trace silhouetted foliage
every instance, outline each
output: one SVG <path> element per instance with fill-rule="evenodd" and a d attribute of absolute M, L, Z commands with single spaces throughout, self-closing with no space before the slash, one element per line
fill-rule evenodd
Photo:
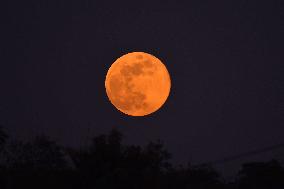
<path fill-rule="evenodd" d="M 269 162 L 262 162 L 248 163 L 244 164 L 240 172 L 239 173 L 240 177 L 238 181 L 239 188 L 241 188 L 248 189 L 246 188 L 253 189 L 255 188 L 260 189 L 267 189 L 265 188 L 273 189 L 277 189 L 284 188 L 284 170 L 278 162 L 274 160 L 273 160 Z"/>
<path fill-rule="evenodd" d="M 166 186 L 162 188 L 186 188 L 184 189 L 191 188 L 197 189 L 208 188 L 212 188 L 212 189 L 216 188 L 221 189 L 225 187 L 225 186 L 219 175 L 213 168 L 208 165 L 201 166 L 195 167 L 189 165 L 185 168 L 181 167 L 178 169 L 173 169 L 166 175 L 167 179 Z"/>
<path fill-rule="evenodd" d="M 15 188 L 35 188 L 48 189 L 52 188 L 109 189 L 161 189 L 231 189 L 284 189 L 284 168 L 276 161 L 244 164 L 236 180 L 230 184 L 226 184 L 222 178 L 210 165 L 194 166 L 189 165 L 186 167 L 175 167 L 169 162 L 171 155 L 165 148 L 161 141 L 151 142 L 144 147 L 133 145 L 126 145 L 122 143 L 123 135 L 117 130 L 113 129 L 108 135 L 101 135 L 93 138 L 90 146 L 83 146 L 79 149 L 67 148 L 63 148 L 47 137 L 45 136 L 40 136 L 29 142 L 16 141 L 6 142 L 7 135 L 0 129 L 0 134 L 2 146 L 6 143 L 3 153 L 5 167 L 0 168 L 0 188 L 6 189 Z"/>
<path fill-rule="evenodd" d="M 2 151 L 6 142 L 6 141 L 8 137 L 8 136 L 4 131 L 2 126 L 0 126 L 0 151 Z"/>
<path fill-rule="evenodd" d="M 166 160 L 169 158 L 169 154 L 163 147 L 162 143 L 150 143 L 144 148 L 137 146 L 124 146 L 121 144 L 122 136 L 117 130 L 112 130 L 109 135 L 102 135 L 94 138 L 91 145 L 88 149 L 73 151 L 70 154 L 76 168 L 84 178 L 84 184 L 89 185 L 93 185 L 99 187 L 113 187 L 117 188 L 126 186 L 125 184 L 132 188 L 140 188 L 146 183 L 158 178 L 163 168 L 166 168 L 167 164 Z"/>
<path fill-rule="evenodd" d="M 61 170 L 67 168 L 65 157 L 64 159 L 64 154 L 61 148 L 54 142 L 45 136 L 37 137 L 31 142 L 14 141 L 7 146 L 6 155 L 6 164 L 9 169 L 16 170 Z"/>

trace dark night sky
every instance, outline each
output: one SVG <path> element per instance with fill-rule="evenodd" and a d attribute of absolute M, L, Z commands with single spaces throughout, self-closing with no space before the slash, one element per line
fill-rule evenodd
<path fill-rule="evenodd" d="M 82 0 L 78 1 L 52 1 L 35 0 L 31 1 L 9 1 L 1 3 L 1 31 L 0 94 L 0 123 L 15 137 L 30 137 L 40 133 L 50 135 L 60 143 L 77 146 L 88 141 L 91 136 L 108 132 L 112 127 L 117 127 L 124 133 L 127 143 L 142 144 L 161 138 L 179 163 L 189 160 L 194 163 L 201 163 L 279 143 L 284 143 L 284 52 L 284 4 L 282 0 L 260 1 L 252 0 L 222 1 L 188 1 L 184 3 L 177 1 L 171 3 L 154 1 L 150 2 L 140 1 L 135 2 Z M 109 102 L 105 93 L 104 82 L 106 72 L 115 59 L 130 51 L 144 51 L 159 57 L 166 65 L 171 75 L 172 87 L 170 97 L 162 109 L 148 117 L 129 117 L 117 111 Z"/>

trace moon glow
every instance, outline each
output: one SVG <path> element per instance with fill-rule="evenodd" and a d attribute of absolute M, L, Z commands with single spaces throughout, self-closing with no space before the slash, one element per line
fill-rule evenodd
<path fill-rule="evenodd" d="M 123 55 L 119 58 L 112 64 L 107 73 L 105 83 L 106 92 L 109 99 L 112 104 L 120 111 L 128 115 L 133 116 L 144 116 L 152 113 L 160 109 L 167 99 L 169 95 L 170 91 L 171 83 L 169 72 L 165 66 L 159 59 L 152 55 L 147 53 L 141 52 L 134 52 Z"/>

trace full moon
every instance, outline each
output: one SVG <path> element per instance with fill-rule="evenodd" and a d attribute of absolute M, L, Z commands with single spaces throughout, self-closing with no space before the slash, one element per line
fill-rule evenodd
<path fill-rule="evenodd" d="M 105 86 L 107 95 L 111 103 L 120 111 L 131 116 L 143 116 L 151 114 L 161 108 L 169 96 L 171 84 L 170 76 L 168 71 L 164 64 L 159 59 L 152 55 L 144 52 L 133 52 L 124 55 L 119 58 L 112 64 L 107 73 L 105 81 Z"/>

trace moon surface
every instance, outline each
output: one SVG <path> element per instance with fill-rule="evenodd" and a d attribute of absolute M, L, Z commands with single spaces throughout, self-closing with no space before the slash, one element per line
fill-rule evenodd
<path fill-rule="evenodd" d="M 120 111 L 128 115 L 133 116 L 144 116 L 152 113 L 160 109 L 167 99 L 169 95 L 170 91 L 171 83 L 169 72 L 165 66 L 159 59 L 152 55 L 144 52 L 133 52 L 124 55 L 119 58 L 112 64 L 107 73 L 105 82 L 106 92 L 109 99 L 112 104 Z"/>

